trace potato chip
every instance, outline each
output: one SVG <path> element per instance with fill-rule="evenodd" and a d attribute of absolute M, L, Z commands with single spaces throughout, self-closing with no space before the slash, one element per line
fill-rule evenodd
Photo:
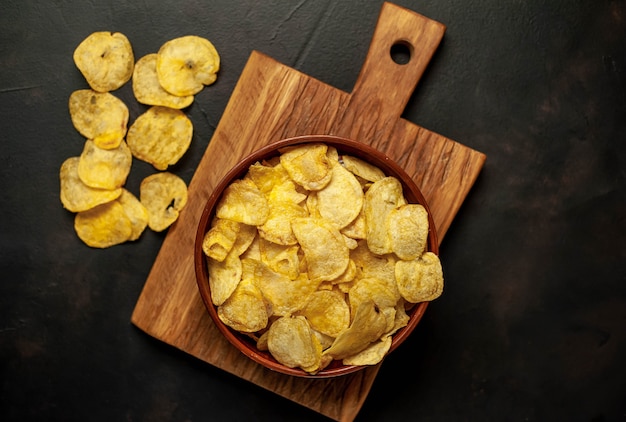
<path fill-rule="evenodd" d="M 152 164 L 158 170 L 165 170 L 171 165 L 176 164 L 188 149 L 192 140 L 193 126 L 188 117 L 180 110 L 159 106 L 153 106 L 137 118 L 130 127 L 126 139 L 129 147 L 134 157 Z"/>
<path fill-rule="evenodd" d="M 132 155 L 130 150 L 123 140 L 117 148 L 107 149 L 98 148 L 93 141 L 88 139 L 85 142 L 78 165 L 78 174 L 82 182 L 91 187 L 105 189 L 113 189 L 121 187 L 125 184 L 131 168 L 132 162 Z"/>
<path fill-rule="evenodd" d="M 394 308 L 400 297 L 399 293 L 395 287 L 395 283 L 386 281 L 382 281 L 374 278 L 364 278 L 357 281 L 349 291 L 349 298 L 351 314 L 355 315 L 357 310 L 361 303 L 372 301 L 381 309 L 390 307 Z"/>
<path fill-rule="evenodd" d="M 380 280 L 395 280 L 395 264 L 398 259 L 394 259 L 393 255 L 377 255 L 371 252 L 368 247 L 366 242 L 362 240 L 358 242 L 358 247 L 350 251 L 350 259 L 354 261 L 356 266 L 356 279 L 367 278 L 374 278 Z"/>
<path fill-rule="evenodd" d="M 402 260 L 411 260 L 419 258 L 425 252 L 429 226 L 428 215 L 426 210 L 421 204 L 406 204 L 398 207 L 389 212 L 386 221 L 391 250 Z"/>
<path fill-rule="evenodd" d="M 216 207 L 216 217 L 221 218 L 228 219 L 249 225 L 256 226 L 264 224 L 268 218 L 270 211 L 268 201 L 255 184 L 249 180 L 237 180 L 229 185 L 224 191 L 222 197 Z"/>
<path fill-rule="evenodd" d="M 367 181 L 371 182 L 375 182 L 385 177 L 384 172 L 377 167 L 358 158 L 353 156 L 347 155 L 343 155 L 339 158 L 341 162 L 346 169 L 355 175 Z"/>
<path fill-rule="evenodd" d="M 222 262 L 230 252 L 234 244 L 240 229 L 240 224 L 235 221 L 217 218 L 213 223 L 211 229 L 205 234 L 202 245 L 202 248 L 205 255 L 219 262 Z"/>
<path fill-rule="evenodd" d="M 251 165 L 246 175 L 246 177 L 253 181 L 260 191 L 265 194 L 269 194 L 273 190 L 275 186 L 280 185 L 287 181 L 290 181 L 289 176 L 283 166 L 279 163 L 273 166 L 258 162 Z"/>
<path fill-rule="evenodd" d="M 174 95 L 165 90 L 161 85 L 159 81 L 156 69 L 157 56 L 156 52 L 145 56 L 140 59 L 135 63 L 132 81 L 133 92 L 138 102 L 144 104 L 152 106 L 163 106 L 178 109 L 183 109 L 191 105 L 194 100 L 194 95 L 178 96 Z"/>
<path fill-rule="evenodd" d="M 321 333 L 332 337 L 336 337 L 343 331 L 347 329 L 350 323 L 350 309 L 345 299 L 344 294 L 334 290 L 324 290 L 315 292 L 310 295 L 308 300 L 300 312 L 300 314 L 306 317 L 311 327 Z"/>
<path fill-rule="evenodd" d="M 355 219 L 351 223 L 344 227 L 340 230 L 342 234 L 356 240 L 361 239 L 365 239 L 367 235 L 366 228 L 366 221 L 364 212 L 362 207 L 361 211 Z"/>
<path fill-rule="evenodd" d="M 267 309 L 260 290 L 249 280 L 243 278 L 232 294 L 217 310 L 218 316 L 221 321 L 228 326 L 238 331 L 248 333 L 254 333 L 266 327 L 268 323 L 268 318 Z"/>
<path fill-rule="evenodd" d="M 270 327 L 268 333 L 268 348 L 270 352 L 275 359 L 284 365 L 291 368 L 299 367 L 311 372 L 315 371 L 320 366 L 321 360 L 321 346 L 315 335 L 312 332 L 306 319 L 302 316 L 286 316 L 275 321 Z"/>
<path fill-rule="evenodd" d="M 92 89 L 99 92 L 106 92 L 118 89 L 130 79 L 133 72 L 134 58 L 132 47 L 127 37 L 123 34 L 118 32 L 101 31 L 92 33 L 79 44 L 73 54 L 74 62 Z"/>
<path fill-rule="evenodd" d="M 327 185 L 330 181 L 332 176 L 331 169 L 332 165 L 331 162 L 326 154 L 328 149 L 327 145 L 323 144 L 305 144 L 305 145 L 287 148 L 281 151 L 280 162 L 283 166 L 293 181 L 308 190 L 316 191 L 321 189 Z"/>
<path fill-rule="evenodd" d="M 128 240 L 132 233 L 132 225 L 122 205 L 117 201 L 112 201 L 76 214 L 74 224 L 75 230 L 79 238 L 86 244 L 91 247 L 98 248 L 105 248 L 119 244 Z"/>
<path fill-rule="evenodd" d="M 162 45 L 157 54 L 156 66 L 159 83 L 165 90 L 174 95 L 181 96 L 193 95 L 202 90 L 205 85 L 209 85 L 215 82 L 220 66 L 220 58 L 218 52 L 210 41 L 201 37 L 189 35 L 167 41 Z"/>
<path fill-rule="evenodd" d="M 306 217 L 307 213 L 306 209 L 296 204 L 289 202 L 269 202 L 269 214 L 267 220 L 262 225 L 258 226 L 259 235 L 268 240 L 281 245 L 294 245 L 298 242 L 290 224 L 293 219 L 298 218 Z"/>
<path fill-rule="evenodd" d="M 233 246 L 231 252 L 239 256 L 240 256 L 248 250 L 257 237 L 257 232 L 256 227 L 240 223 L 239 226 L 239 231 L 237 237 Z"/>
<path fill-rule="evenodd" d="M 186 206 L 188 195 L 186 183 L 180 177 L 168 172 L 162 172 L 148 176 L 141 181 L 140 188 L 140 202 L 147 208 L 149 215 L 149 220 L 148 224 L 151 229 L 158 232 L 163 231 L 176 221 L 180 211 Z"/>
<path fill-rule="evenodd" d="M 92 140 L 98 148 L 109 149 L 117 148 L 125 137 L 129 118 L 129 110 L 122 100 L 108 92 L 102 93 L 87 89 L 82 89 L 73 92 L 69 99 L 69 111 L 72 122 L 76 130 L 85 137 Z"/>
<path fill-rule="evenodd" d="M 365 194 L 364 209 L 367 231 L 367 243 L 370 250 L 374 253 L 379 255 L 383 255 L 391 252 L 391 247 L 386 222 L 387 216 L 391 210 L 406 203 L 402 190 L 402 186 L 396 177 L 386 177 L 372 184 Z"/>
<path fill-rule="evenodd" d="M 371 343 L 379 339 L 384 332 L 387 324 L 385 315 L 381 311 L 371 300 L 360 304 L 349 328 L 345 330 L 336 338 L 331 347 L 324 351 L 324 355 L 327 355 L 339 360 L 359 353 Z"/>
<path fill-rule="evenodd" d="M 317 209 L 321 217 L 331 221 L 340 229 L 344 228 L 354 221 L 361 212 L 364 200 L 364 196 L 362 188 L 355 176 L 339 164 L 334 164 L 331 170 L 331 180 L 325 187 L 317 191 Z"/>
<path fill-rule="evenodd" d="M 217 306 L 222 305 L 232 294 L 239 284 L 242 278 L 243 270 L 242 262 L 237 255 L 230 253 L 221 262 L 208 257 L 208 268 L 210 289 L 212 302 Z"/>
<path fill-rule="evenodd" d="M 392 342 L 392 336 L 384 336 L 379 340 L 372 343 L 360 352 L 355 355 L 344 358 L 341 362 L 345 365 L 356 365 L 360 366 L 369 365 L 375 365 L 381 362 L 390 349 Z"/>
<path fill-rule="evenodd" d="M 295 280 L 300 274 L 300 265 L 298 253 L 299 249 L 299 245 L 283 245 L 274 243 L 261 238 L 259 244 L 261 261 L 274 271 L 287 276 L 292 280 Z"/>
<path fill-rule="evenodd" d="M 71 212 L 79 212 L 88 210 L 97 206 L 114 200 L 122 194 L 122 188 L 117 188 L 112 190 L 93 188 L 86 185 L 81 181 L 78 175 L 78 168 L 80 157 L 70 157 L 63 162 L 60 171 L 60 199 L 64 207 Z"/>
<path fill-rule="evenodd" d="M 316 280 L 323 281 L 331 280 L 340 276 L 346 269 L 349 263 L 349 251 L 342 236 L 334 225 L 326 220 L 313 218 L 296 218 L 291 222 L 292 229 L 303 251 L 306 258 L 309 277 Z"/>
<path fill-rule="evenodd" d="M 397 261 L 395 268 L 395 275 L 398 288 L 400 293 L 405 300 L 412 303 L 431 301 L 439 297 L 443 291 L 443 274 L 441 264 L 438 256 L 431 252 L 426 252 L 420 258 L 410 261 Z"/>
<path fill-rule="evenodd" d="M 132 232 L 128 240 L 133 241 L 138 239 L 144 231 L 148 224 L 149 214 L 148 216 L 148 211 L 145 206 L 141 203 L 137 197 L 127 190 L 122 187 L 122 193 L 117 200 L 122 206 L 127 216 L 131 223 Z"/>

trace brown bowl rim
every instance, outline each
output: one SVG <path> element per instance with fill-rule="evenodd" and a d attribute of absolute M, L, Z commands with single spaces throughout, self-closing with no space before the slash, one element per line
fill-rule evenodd
<path fill-rule="evenodd" d="M 216 308 L 211 301 L 206 257 L 201 249 L 204 236 L 214 215 L 215 207 L 221 197 L 222 192 L 233 180 L 243 177 L 251 165 L 257 162 L 277 155 L 280 148 L 307 143 L 324 143 L 335 148 L 342 153 L 352 154 L 379 167 L 388 175 L 393 175 L 399 179 L 408 202 L 421 204 L 426 208 L 429 221 L 429 231 L 427 245 L 427 250 L 439 255 L 437 235 L 433 219 L 428 205 L 421 191 L 410 176 L 396 162 L 374 147 L 352 139 L 331 135 L 304 135 L 282 139 L 263 146 L 243 158 L 222 177 L 207 200 L 199 221 L 194 246 L 194 260 L 197 283 L 202 300 L 217 328 L 233 346 L 253 361 L 271 370 L 288 375 L 314 379 L 335 377 L 352 373 L 363 369 L 368 366 L 346 365 L 334 361 L 327 367 L 315 374 L 310 374 L 299 368 L 289 368 L 279 363 L 267 352 L 258 351 L 250 337 L 234 330 L 222 323 L 217 314 Z M 424 314 L 429 302 L 422 302 L 414 305 L 408 312 L 410 318 L 408 324 L 393 335 L 392 345 L 386 357 L 400 345 L 413 331 Z"/>

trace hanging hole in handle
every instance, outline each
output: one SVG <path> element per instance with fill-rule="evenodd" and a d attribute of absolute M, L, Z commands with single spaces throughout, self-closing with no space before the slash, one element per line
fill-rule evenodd
<path fill-rule="evenodd" d="M 413 51 L 413 46 L 409 43 L 405 41 L 401 40 L 396 42 L 391 46 L 390 51 L 390 55 L 392 59 L 396 64 L 403 65 L 408 64 L 411 58 Z"/>

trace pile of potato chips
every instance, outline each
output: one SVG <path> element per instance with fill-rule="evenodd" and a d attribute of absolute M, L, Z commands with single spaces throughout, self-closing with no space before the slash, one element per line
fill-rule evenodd
<path fill-rule="evenodd" d="M 187 201 L 187 186 L 181 178 L 166 170 L 180 159 L 189 148 L 193 132 L 192 122 L 182 110 L 192 104 L 195 95 L 206 86 L 215 82 L 220 65 L 220 58 L 214 46 L 206 39 L 196 36 L 185 36 L 168 41 L 162 45 L 158 52 L 144 56 L 135 63 L 132 47 L 127 37 L 120 32 L 93 32 L 78 45 L 73 54 L 74 62 L 91 88 L 75 90 L 69 97 L 69 112 L 74 127 L 86 140 L 81 155 L 68 158 L 60 168 L 60 199 L 66 209 L 75 213 L 75 230 L 81 240 L 91 247 L 103 248 L 138 239 L 147 226 L 155 231 L 163 231 L 175 221 Z M 131 168 L 133 157 L 151 164 L 158 172 L 141 181 L 139 199 L 124 187 Z M 129 126 L 129 110 L 124 102 L 111 93 L 132 79 L 133 94 L 139 103 L 150 107 Z"/>
<path fill-rule="evenodd" d="M 220 319 L 226 325 L 255 339 L 259 350 L 268 350 L 277 361 L 290 368 L 300 368 L 312 374 L 324 369 L 335 359 L 346 365 L 373 365 L 381 361 L 390 349 L 393 334 L 409 323 L 408 310 L 417 303 L 437 299 L 443 292 L 443 272 L 438 256 L 427 250 L 429 223 L 427 212 L 422 205 L 407 203 L 399 181 L 359 158 L 343 154 L 323 143 L 309 143 L 281 149 L 279 156 L 250 166 L 245 176 L 231 183 L 225 190 L 216 206 L 214 219 L 203 240 L 203 250 L 207 258 L 211 298 Z"/>

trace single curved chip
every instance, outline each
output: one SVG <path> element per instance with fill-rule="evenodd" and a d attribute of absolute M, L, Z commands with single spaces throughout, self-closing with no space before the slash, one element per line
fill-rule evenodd
<path fill-rule="evenodd" d="M 372 184 L 367 191 L 365 195 L 364 210 L 366 220 L 367 238 L 367 243 L 370 250 L 374 253 L 379 255 L 383 255 L 391 252 L 391 247 L 386 222 L 387 216 L 391 210 L 401 205 L 406 204 L 406 201 L 403 195 L 402 186 L 398 179 L 388 176 Z"/>
<path fill-rule="evenodd" d="M 281 150 L 280 162 L 287 172 L 293 181 L 308 190 L 316 191 L 322 189 L 330 182 L 332 175 L 331 171 L 332 165 L 327 155 L 328 147 L 324 144 L 304 144 L 306 145 L 291 147 Z"/>
<path fill-rule="evenodd" d="M 254 226 L 261 225 L 265 223 L 269 215 L 269 205 L 267 200 L 252 180 L 244 179 L 233 181 L 225 190 L 216 208 L 216 217 L 227 219 Z"/>
<path fill-rule="evenodd" d="M 341 362 L 345 365 L 356 365 L 360 366 L 369 365 L 375 365 L 381 362 L 391 348 L 392 340 L 392 336 L 386 336 L 372 343 L 360 352 L 355 355 L 344 358 Z"/>
<path fill-rule="evenodd" d="M 389 283 L 373 278 L 364 278 L 357 281 L 349 291 L 349 299 L 351 312 L 353 316 L 362 302 L 373 301 L 381 310 L 389 307 L 394 308 L 400 296 L 393 282 Z"/>
<path fill-rule="evenodd" d="M 361 212 L 364 200 L 364 196 L 362 188 L 355 176 L 338 163 L 332 166 L 330 182 L 323 188 L 317 191 L 317 209 L 321 217 L 331 221 L 340 229 L 344 228 L 354 221 Z"/>
<path fill-rule="evenodd" d="M 64 207 L 71 212 L 79 212 L 88 210 L 97 206 L 114 200 L 122 194 L 122 188 L 117 188 L 112 190 L 93 188 L 86 185 L 82 182 L 78 174 L 79 157 L 70 157 L 63 162 L 60 171 L 60 199 Z"/>
<path fill-rule="evenodd" d="M 291 368 L 299 367 L 313 373 L 320 366 L 321 360 L 321 345 L 312 331 L 306 319 L 302 316 L 287 316 L 278 319 L 270 326 L 268 334 L 268 348 L 273 357 L 278 361 L 284 365 Z"/>
<path fill-rule="evenodd" d="M 75 230 L 79 238 L 86 244 L 91 247 L 98 248 L 107 248 L 124 242 L 128 240 L 132 233 L 132 225 L 126 214 L 122 205 L 117 201 L 112 201 L 88 210 L 80 212 L 76 214 L 74 224 Z"/>
<path fill-rule="evenodd" d="M 138 198 L 129 191 L 123 188 L 122 189 L 122 193 L 117 200 L 122 206 L 127 216 L 131 223 L 132 232 L 128 240 L 133 241 L 138 239 L 144 231 L 148 224 L 149 216 L 148 211 L 144 205 L 140 202 Z"/>
<path fill-rule="evenodd" d="M 193 103 L 194 99 L 194 95 L 181 96 L 177 96 L 170 93 L 163 88 L 159 82 L 156 69 L 157 53 L 152 53 L 141 58 L 135 63 L 132 81 L 133 92 L 138 102 L 144 104 L 152 106 L 163 106 L 178 109 L 184 109 Z"/>
<path fill-rule="evenodd" d="M 401 260 L 396 263 L 395 272 L 397 285 L 400 293 L 405 300 L 411 303 L 416 303 L 434 300 L 442 294 L 444 284 L 442 267 L 438 256 L 431 252 L 426 252 L 418 259 L 410 261 L 405 261 Z"/>
<path fill-rule="evenodd" d="M 321 333 L 332 337 L 336 337 L 343 331 L 347 329 L 350 323 L 350 309 L 345 299 L 345 295 L 335 290 L 320 290 L 311 294 L 308 301 L 300 312 L 301 315 L 305 316 L 313 329 Z"/>
<path fill-rule="evenodd" d="M 85 137 L 92 140 L 98 148 L 108 149 L 117 148 L 125 137 L 129 118 L 129 111 L 124 102 L 109 92 L 102 93 L 87 89 L 82 89 L 73 92 L 69 99 L 69 111 L 72 122 L 77 131 Z"/>
<path fill-rule="evenodd" d="M 242 262 L 236 254 L 228 254 L 222 262 L 208 257 L 208 268 L 210 289 L 212 302 L 217 306 L 222 305 L 232 294 L 239 284 L 242 277 L 242 270 L 243 272 Z"/>
<path fill-rule="evenodd" d="M 215 82 L 220 66 L 220 57 L 213 44 L 207 39 L 197 36 L 190 35 L 173 39 L 163 44 L 157 54 L 156 69 L 160 85 L 171 94 L 179 96 L 193 95 L 202 90 L 205 85 L 209 85 Z"/>
<path fill-rule="evenodd" d="M 280 245 L 294 245 L 298 242 L 294 234 L 290 223 L 293 219 L 298 218 L 306 217 L 307 213 L 305 209 L 299 205 L 289 202 L 269 202 L 269 214 L 267 219 L 262 225 L 258 226 L 258 230 L 261 237 Z"/>
<path fill-rule="evenodd" d="M 419 258 L 425 252 L 429 226 L 428 215 L 426 210 L 421 204 L 404 204 L 390 211 L 387 217 L 387 230 L 390 242 L 391 249 L 401 260 L 411 260 Z"/>
<path fill-rule="evenodd" d="M 141 181 L 140 188 L 140 202 L 147 208 L 149 215 L 149 219 L 148 224 L 151 229 L 158 232 L 163 231 L 176 221 L 180 211 L 186 206 L 188 195 L 186 183 L 180 177 L 168 172 L 162 172 L 148 176 Z"/>
<path fill-rule="evenodd" d="M 377 167 L 359 158 L 348 155 L 342 155 L 340 159 L 344 167 L 352 173 L 357 176 L 369 182 L 375 182 L 385 177 L 385 175 L 383 171 Z"/>
<path fill-rule="evenodd" d="M 214 221 L 211 228 L 204 236 L 202 248 L 205 255 L 219 262 L 222 262 L 230 252 L 237 238 L 240 228 L 240 224 L 231 220 L 217 218 Z"/>
<path fill-rule="evenodd" d="M 99 92 L 106 92 L 116 90 L 126 83 L 132 76 L 134 64 L 134 57 L 132 47 L 127 37 L 123 34 L 118 32 L 101 31 L 92 33 L 79 44 L 73 54 L 74 62 L 92 89 Z"/>
<path fill-rule="evenodd" d="M 189 118 L 180 110 L 159 106 L 153 106 L 137 118 L 129 128 L 126 140 L 134 157 L 152 164 L 158 170 L 165 170 L 171 165 L 176 164 L 188 149 L 192 140 L 193 126 Z"/>
<path fill-rule="evenodd" d="M 290 181 L 289 176 L 283 166 L 279 163 L 273 166 L 258 162 L 251 165 L 246 176 L 252 180 L 259 189 L 259 190 L 265 194 L 269 194 L 273 190 L 275 186 L 280 185 L 287 181 Z"/>
<path fill-rule="evenodd" d="M 248 333 L 254 333 L 266 327 L 268 323 L 268 318 L 267 309 L 262 295 L 259 289 L 249 280 L 243 278 L 230 297 L 220 306 L 217 309 L 218 316 L 223 323 L 232 328 L 238 331 Z"/>
<path fill-rule="evenodd" d="M 78 174 L 83 183 L 91 187 L 105 189 L 114 189 L 124 185 L 131 169 L 132 161 L 132 154 L 126 143 L 122 141 L 117 148 L 107 149 L 98 148 L 93 141 L 88 139 L 85 142 L 83 150 L 81 154 L 78 166 Z"/>

